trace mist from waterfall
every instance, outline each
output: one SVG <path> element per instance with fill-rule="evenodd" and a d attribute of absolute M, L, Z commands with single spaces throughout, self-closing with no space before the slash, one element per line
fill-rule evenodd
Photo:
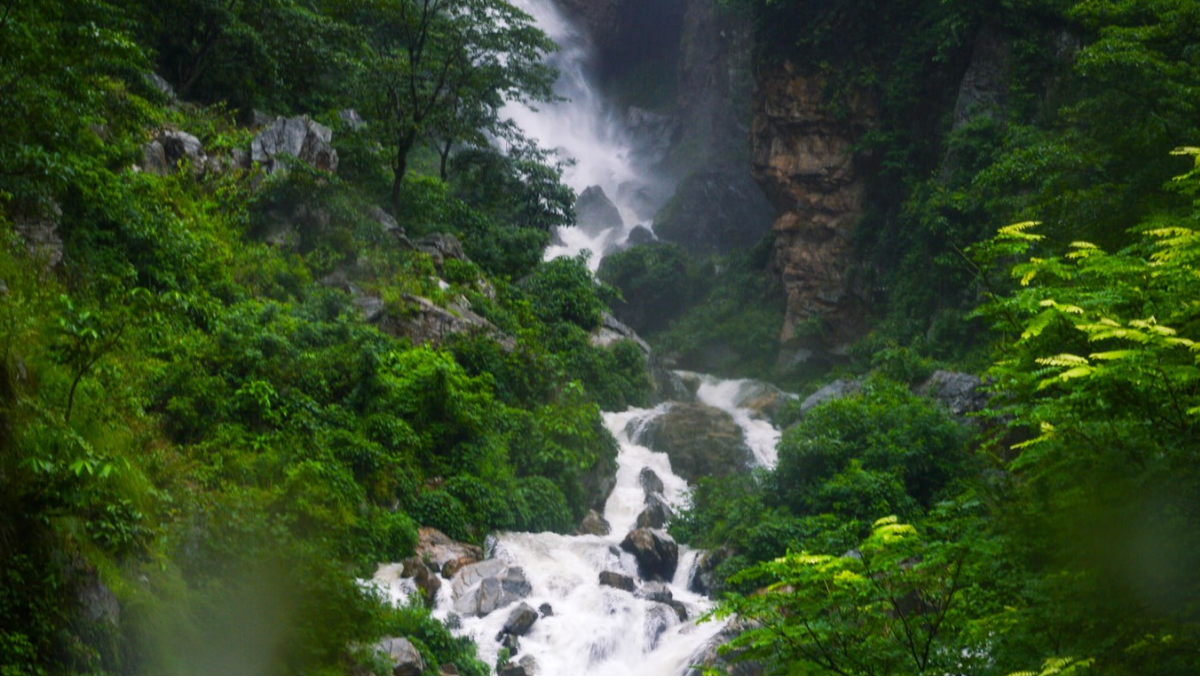
<path fill-rule="evenodd" d="M 578 194 L 590 187 L 600 187 L 620 212 L 624 227 L 590 232 L 576 227 L 563 227 L 558 230 L 559 244 L 552 245 L 545 254 L 546 259 L 575 255 L 585 250 L 590 251 L 589 267 L 595 272 L 603 255 L 611 252 L 624 242 L 635 224 L 651 228 L 652 219 L 644 207 L 631 200 L 634 190 L 664 186 L 638 158 L 636 147 L 638 142 L 621 117 L 603 98 L 591 78 L 593 54 L 589 37 L 566 19 L 550 0 L 511 0 L 513 5 L 531 15 L 542 30 L 561 47 L 547 59 L 560 73 L 554 90 L 563 100 L 533 105 L 511 103 L 501 110 L 501 116 L 515 122 L 527 136 L 536 139 L 541 147 L 551 150 L 558 161 L 567 163 L 562 180 Z"/>

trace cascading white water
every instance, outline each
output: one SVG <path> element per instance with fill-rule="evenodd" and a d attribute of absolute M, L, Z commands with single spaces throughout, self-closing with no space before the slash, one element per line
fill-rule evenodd
<path fill-rule="evenodd" d="M 517 103 L 510 104 L 501 111 L 501 116 L 513 120 L 527 135 L 538 140 L 542 147 L 552 150 L 560 161 L 574 161 L 564 172 L 563 181 L 577 193 L 598 185 L 617 206 L 625 226 L 591 233 L 576 227 L 561 227 L 557 233 L 562 244 L 547 249 L 546 259 L 576 255 L 587 249 L 590 253 L 589 266 L 594 273 L 602 257 L 624 241 L 632 227 L 638 223 L 651 228 L 649 217 L 639 216 L 637 211 L 627 200 L 622 188 L 653 185 L 635 158 L 633 139 L 618 117 L 606 104 L 589 79 L 590 46 L 587 36 L 566 20 L 550 0 L 510 0 L 512 4 L 532 16 L 539 27 L 559 45 L 560 49 L 549 58 L 560 74 L 555 91 L 564 100 L 532 107 Z"/>
<path fill-rule="evenodd" d="M 603 513 L 612 530 L 608 536 L 500 533 L 489 539 L 490 568 L 520 568 L 529 588 L 519 599 L 532 607 L 547 605 L 553 610 L 537 619 L 529 632 L 519 638 L 519 658 L 534 657 L 537 675 L 682 675 L 724 627 L 722 621 L 695 622 L 712 604 L 688 589 L 698 552 L 680 547 L 678 567 L 668 589 L 676 605 L 686 609 L 688 620 L 680 620 L 673 606 L 647 597 L 644 583 L 636 593 L 600 584 L 600 572 L 612 571 L 634 579 L 640 574 L 635 558 L 618 547 L 646 507 L 647 495 L 639 476 L 648 467 L 662 480 L 664 500 L 676 511 L 687 502 L 688 483 L 673 474 L 668 456 L 636 444 L 636 432 L 668 409 L 669 405 L 604 414 L 606 425 L 619 444 L 617 480 Z M 587 78 L 588 39 L 563 18 L 549 0 L 509 0 L 535 18 L 538 25 L 562 47 L 552 58 L 561 75 L 556 89 L 566 100 L 533 108 L 511 104 L 503 112 L 543 146 L 574 162 L 563 178 L 576 192 L 599 185 L 618 208 L 627 227 L 590 233 L 571 226 L 558 232 L 563 244 L 549 248 L 546 259 L 591 250 L 590 268 L 595 271 L 602 256 L 621 243 L 634 223 L 650 223 L 623 200 L 622 185 L 652 185 L 632 154 L 631 138 L 607 108 Z M 740 406 L 753 383 L 702 377 L 696 400 L 730 413 L 742 430 L 759 466 L 774 467 L 779 431 Z M 435 615 L 445 620 L 455 613 L 455 633 L 474 638 L 482 661 L 495 663 L 502 646 L 497 638 L 517 604 L 514 598 L 482 616 L 456 610 L 456 603 L 483 586 L 444 582 L 436 599 Z M 399 578 L 400 565 L 381 566 L 373 581 L 395 601 L 403 601 L 415 591 L 414 581 Z"/>

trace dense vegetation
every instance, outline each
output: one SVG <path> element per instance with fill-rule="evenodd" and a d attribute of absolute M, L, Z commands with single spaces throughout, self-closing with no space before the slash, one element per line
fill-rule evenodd
<path fill-rule="evenodd" d="M 830 107 L 867 92 L 879 105 L 878 118 L 859 141 L 859 163 L 869 171 L 871 208 L 857 231 L 858 248 L 879 296 L 876 330 L 856 348 L 855 372 L 868 374 L 862 390 L 815 408 L 784 433 L 778 469 L 731 483 L 702 482 L 672 531 L 695 544 L 717 548 L 726 595 L 717 613 L 753 621 L 726 649 L 729 658 L 756 663 L 768 673 L 813 674 L 1195 673 L 1200 666 L 1200 592 L 1196 452 L 1200 396 L 1196 260 L 1200 218 L 1196 106 L 1200 77 L 1196 48 L 1199 4 L 1188 1 L 819 2 L 749 0 L 739 4 L 758 19 L 759 60 L 795 60 L 828 75 Z M 946 364 L 981 373 L 988 379 L 989 407 L 966 424 L 906 389 Z M 959 83 L 983 41 L 1000 45 L 1000 97 L 955 110 Z"/>
<path fill-rule="evenodd" d="M 502 98 L 547 99 L 552 78 L 539 59 L 551 45 L 526 17 L 504 2 L 262 0 L 110 3 L 103 0 L 7 0 L 0 4 L 0 127 L 0 346 L 0 673 L 347 672 L 382 668 L 364 647 L 382 635 L 409 636 L 433 672 L 447 662 L 465 674 L 485 672 L 470 642 L 456 639 L 422 607 L 388 609 L 354 579 L 411 554 L 419 525 L 433 525 L 462 540 L 479 541 L 492 530 L 569 531 L 589 507 L 588 473 L 612 468 L 616 449 L 598 411 L 645 401 L 648 388 L 640 352 L 631 347 L 593 348 L 587 340 L 605 305 L 582 260 L 540 261 L 554 225 L 570 222 L 574 198 L 544 154 L 496 117 Z M 337 175 L 293 159 L 273 173 L 236 164 L 263 123 L 260 112 L 309 115 L 330 126 L 341 164 Z M 475 310 L 494 325 L 419 346 L 366 320 L 405 321 L 421 303 Z M 142 170 L 144 144 L 174 130 L 196 136 L 209 163 L 185 156 L 162 175 Z M 434 232 L 458 236 L 469 259 L 434 258 L 409 243 Z M 491 151 L 483 135 L 509 137 L 512 154 Z M 167 78 L 179 100 L 150 82 L 152 72 Z M 380 218 L 380 204 L 391 211 L 407 237 Z"/>
<path fill-rule="evenodd" d="M 588 344 L 605 308 L 617 310 L 681 367 L 771 377 L 783 303 L 766 270 L 770 245 L 698 262 L 671 244 L 645 245 L 605 259 L 598 286 L 580 259 L 540 260 L 554 227 L 572 222 L 574 197 L 547 153 L 497 115 L 504 99 L 550 99 L 546 37 L 503 0 L 0 0 L 0 674 L 341 673 L 385 670 L 366 646 L 385 634 L 409 637 L 435 673 L 443 663 L 472 675 L 489 669 L 422 606 L 387 607 L 354 579 L 413 552 L 419 525 L 478 542 L 491 530 L 570 531 L 591 506 L 589 482 L 614 463 L 615 446 L 598 413 L 648 401 L 649 387 L 638 348 Z M 863 281 L 876 296 L 875 330 L 851 352 L 861 389 L 810 410 L 784 433 L 777 470 L 699 484 L 670 529 L 680 541 L 714 550 L 721 614 L 752 619 L 726 652 L 777 674 L 1195 673 L 1200 667 L 1200 480 L 1195 459 L 1200 417 L 1200 148 L 1200 3 L 1186 0 L 728 0 L 756 18 L 759 61 L 790 59 L 825 72 L 832 111 L 866 92 L 878 117 L 861 131 L 857 161 L 868 173 L 870 209 L 855 234 Z M 273 116 L 305 114 L 333 129 L 337 173 L 288 158 L 276 171 L 235 161 Z M 990 406 L 968 420 L 909 390 L 946 365 L 987 377 Z M 489 325 L 417 346 L 395 329 L 425 306 L 481 315 Z M 1004 86 L 991 97 L 957 107 L 962 78 L 988 41 Z M 150 173 L 144 146 L 179 130 L 196 136 L 208 161 L 183 156 L 167 173 Z M 466 259 L 413 249 L 412 242 L 440 233 L 458 237 Z"/>

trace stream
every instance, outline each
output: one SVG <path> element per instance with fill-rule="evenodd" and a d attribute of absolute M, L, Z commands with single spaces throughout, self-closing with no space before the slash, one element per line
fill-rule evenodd
<path fill-rule="evenodd" d="M 488 539 L 485 562 L 464 569 L 438 590 L 434 613 L 460 635 L 470 636 L 479 645 L 479 659 L 494 665 L 503 646 L 497 638 L 521 602 L 540 611 L 530 630 L 519 637 L 519 650 L 511 661 L 525 663 L 535 675 L 681 675 L 690 671 L 724 627 L 721 621 L 696 622 L 712 606 L 709 599 L 688 589 L 699 552 L 679 546 L 677 568 L 667 584 L 640 580 L 637 559 L 619 547 L 648 503 L 641 473 L 648 468 L 662 481 L 662 498 L 674 512 L 686 504 L 689 485 L 673 473 L 668 455 L 637 444 L 638 435 L 650 421 L 670 408 L 664 405 L 604 414 L 604 422 L 619 444 L 617 481 L 602 513 L 612 530 L 606 535 L 499 533 Z M 549 0 L 513 0 L 513 4 L 530 14 L 561 49 L 549 58 L 561 73 L 556 89 L 565 100 L 536 107 L 509 104 L 502 113 L 562 160 L 575 160 L 565 170 L 563 180 L 578 193 L 599 186 L 618 209 L 624 225 L 598 229 L 563 228 L 544 258 L 586 253 L 593 273 L 604 255 L 621 248 L 635 224 L 653 229 L 649 210 L 636 199 L 661 192 L 666 183 L 656 178 L 636 152 L 642 142 L 624 126 L 622 117 L 608 107 L 589 79 L 588 38 L 561 15 Z M 725 380 L 691 374 L 699 382 L 696 401 L 727 412 L 742 430 L 757 467 L 772 468 L 781 432 L 740 406 L 756 385 L 751 381 Z M 415 591 L 414 580 L 401 578 L 400 564 L 381 566 L 373 581 L 394 601 L 403 601 Z M 488 573 L 506 580 L 491 585 L 501 596 L 498 606 L 478 612 Z M 601 572 L 617 573 L 635 585 L 632 591 L 599 583 Z"/>

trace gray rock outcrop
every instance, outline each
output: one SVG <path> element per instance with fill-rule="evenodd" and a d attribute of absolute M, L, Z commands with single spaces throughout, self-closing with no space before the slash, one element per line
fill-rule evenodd
<path fill-rule="evenodd" d="M 630 532 L 620 545 L 621 549 L 633 555 L 637 563 L 640 575 L 643 579 L 670 582 L 678 565 L 678 545 L 667 535 L 660 531 L 644 528 L 640 528 Z"/>
<path fill-rule="evenodd" d="M 502 560 L 492 559 L 468 566 L 455 575 L 451 586 L 454 611 L 462 615 L 475 616 L 484 616 L 527 597 L 531 594 L 532 588 L 521 568 L 507 566 Z"/>
<path fill-rule="evenodd" d="M 270 174 L 287 168 L 286 157 L 292 157 L 315 168 L 332 173 L 336 172 L 338 164 L 337 152 L 331 147 L 332 130 L 306 116 L 288 118 L 278 117 L 261 131 L 252 142 L 251 158 Z"/>
<path fill-rule="evenodd" d="M 606 229 L 613 228 L 624 228 L 624 223 L 619 211 L 599 186 L 592 186 L 585 189 L 578 197 L 575 208 L 576 218 L 576 225 L 591 235 L 595 235 Z"/>
<path fill-rule="evenodd" d="M 668 453 L 672 471 L 689 482 L 695 482 L 703 476 L 725 477 L 750 471 L 754 462 L 753 455 L 745 444 L 743 431 L 727 413 L 709 406 L 698 404 L 677 404 L 645 425 L 636 437 L 637 442 L 655 451 Z"/>
<path fill-rule="evenodd" d="M 392 674 L 398 676 L 420 676 L 426 668 L 426 664 L 418 651 L 409 640 L 403 637 L 385 637 L 375 645 L 375 652 L 388 661 L 391 666 Z"/>

